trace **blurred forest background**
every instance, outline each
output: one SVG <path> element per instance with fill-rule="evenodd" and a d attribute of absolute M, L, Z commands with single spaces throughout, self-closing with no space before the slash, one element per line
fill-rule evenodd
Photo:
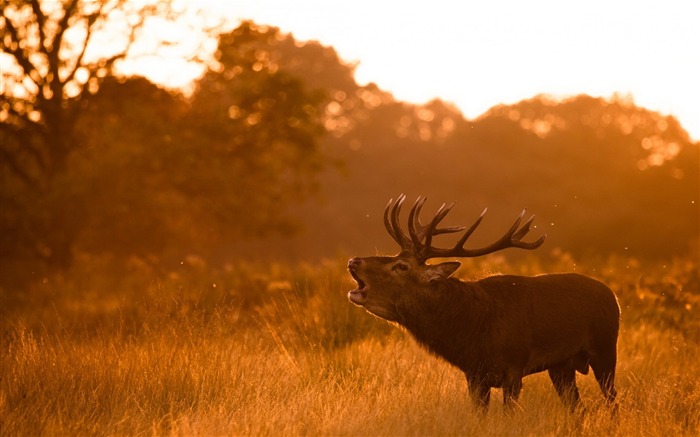
<path fill-rule="evenodd" d="M 652 260 L 697 253 L 700 230 L 699 142 L 693 142 L 675 118 L 637 107 L 630 97 L 595 98 L 581 95 L 558 101 L 543 95 L 511 105 L 496 106 L 475 120 L 466 120 L 455 107 L 438 99 L 421 106 L 401 102 L 373 84 L 361 86 L 354 80 L 354 66 L 340 59 L 334 49 L 315 42 L 300 41 L 276 28 L 245 21 L 233 30 L 209 29 L 218 39 L 218 49 L 191 94 L 165 89 L 141 77 L 124 77 L 114 68 L 126 58 L 150 17 L 179 19 L 168 3 L 66 1 L 51 7 L 34 2 L 2 1 L 1 189 L 0 250 L 3 286 L 40 278 L 45 269 L 65 269 L 80 257 L 93 256 L 118 264 L 139 261 L 164 271 L 186 259 L 218 264 L 238 259 L 319 259 L 339 256 L 397 252 L 382 225 L 382 211 L 390 197 L 428 195 L 428 211 L 444 202 L 457 201 L 452 224 L 471 224 L 485 207 L 491 208 L 473 244 L 499 237 L 524 207 L 537 216 L 535 234 L 548 233 L 541 254 L 568 253 L 577 258 L 619 255 Z M 121 36 L 105 43 L 104 33 L 117 30 Z"/>

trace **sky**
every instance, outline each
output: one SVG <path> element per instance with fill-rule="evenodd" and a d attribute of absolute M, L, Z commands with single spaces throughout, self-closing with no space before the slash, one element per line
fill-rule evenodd
<path fill-rule="evenodd" d="M 199 0 L 212 15 L 224 17 L 232 23 L 245 19 L 277 27 L 299 40 L 314 40 L 333 47 L 346 62 L 357 62 L 356 79 L 361 84 L 373 82 L 402 101 L 421 103 L 438 98 L 455 104 L 467 118 L 476 118 L 494 105 L 514 103 L 543 93 L 562 98 L 583 93 L 594 96 L 611 97 L 615 93 L 631 96 L 637 105 L 678 118 L 694 140 L 700 140 L 700 4 L 699 0 L 588 0 L 584 2 L 539 0 L 436 0 L 424 1 L 402 0 Z"/>

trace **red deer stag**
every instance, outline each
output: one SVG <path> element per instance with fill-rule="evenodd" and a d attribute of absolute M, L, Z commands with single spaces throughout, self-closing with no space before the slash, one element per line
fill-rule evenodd
<path fill-rule="evenodd" d="M 482 220 L 486 211 L 471 225 L 452 248 L 433 248 L 433 236 L 464 231 L 464 227 L 437 227 L 453 206 L 442 206 L 427 225 L 421 223 L 419 215 L 426 199 L 420 197 L 409 212 L 408 235 L 399 227 L 399 215 L 405 196 L 401 195 L 396 201 L 391 200 L 385 210 L 384 220 L 387 231 L 402 249 L 397 256 L 377 256 L 351 259 L 347 268 L 359 286 L 347 294 L 350 301 L 377 316 L 405 327 L 425 348 L 462 370 L 466 376 L 470 395 L 475 405 L 484 412 L 488 406 L 491 388 L 502 388 L 505 407 L 511 409 L 519 396 L 524 376 L 547 370 L 554 386 L 562 401 L 573 410 L 580 402 L 574 372 L 587 374 L 590 366 L 607 401 L 612 405 L 616 396 L 614 384 L 620 311 L 616 297 L 607 286 L 587 276 L 569 273 L 540 275 L 534 277 L 498 275 L 475 281 L 463 281 L 449 277 L 461 265 L 457 262 L 426 264 L 430 258 L 475 257 L 512 247 L 530 250 L 538 248 L 544 241 L 545 235 L 533 242 L 523 242 L 522 238 L 529 232 L 534 216 L 521 225 L 525 209 L 505 234 L 495 243 L 479 249 L 468 249 L 463 246 Z"/>

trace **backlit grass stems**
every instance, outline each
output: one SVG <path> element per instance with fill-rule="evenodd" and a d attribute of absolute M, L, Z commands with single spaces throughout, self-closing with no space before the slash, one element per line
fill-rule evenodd
<path fill-rule="evenodd" d="M 697 261 L 678 259 L 649 267 L 632 260 L 613 259 L 586 269 L 561 254 L 549 266 L 533 260 L 509 266 L 500 258 L 466 262 L 458 274 L 466 276 L 498 272 L 533 274 L 545 271 L 583 271 L 608 283 L 618 295 L 622 309 L 617 382 L 620 408 L 616 417 L 604 407 L 593 377 L 577 375 L 585 410 L 571 415 L 560 403 L 546 375 L 528 376 L 516 411 L 505 415 L 495 397 L 490 411 L 483 417 L 472 409 L 462 373 L 420 349 L 409 336 L 348 303 L 345 294 L 354 285 L 344 268 L 344 260 L 295 265 L 243 264 L 218 268 L 182 265 L 180 270 L 163 275 L 140 264 L 115 273 L 99 260 L 87 260 L 67 274 L 41 280 L 29 290 L 2 290 L 0 436 L 69 435 L 211 436 L 216 435 L 477 435 L 481 436 L 530 435 L 694 436 L 700 434 L 700 299 Z"/>

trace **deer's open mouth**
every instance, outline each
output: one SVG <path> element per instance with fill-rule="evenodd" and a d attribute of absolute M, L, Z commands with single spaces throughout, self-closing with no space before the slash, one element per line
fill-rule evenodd
<path fill-rule="evenodd" d="M 366 288 L 366 284 L 357 274 L 351 267 L 349 271 L 354 280 L 357 282 L 358 286 L 356 289 L 351 290 L 348 294 L 348 298 L 351 302 L 356 304 L 361 305 L 365 303 L 367 299 Z"/>

